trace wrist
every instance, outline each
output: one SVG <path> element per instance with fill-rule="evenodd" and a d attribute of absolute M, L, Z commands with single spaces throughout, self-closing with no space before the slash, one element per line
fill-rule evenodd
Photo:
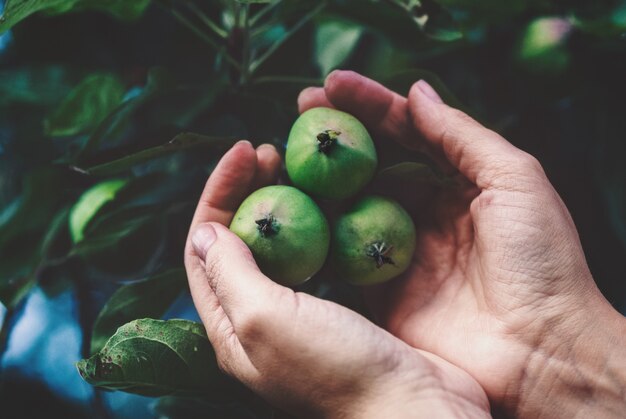
<path fill-rule="evenodd" d="M 438 417 L 480 419 L 489 417 L 489 404 L 481 387 L 466 373 L 453 367 L 454 371 L 449 371 L 446 367 L 442 368 L 435 362 L 428 361 L 425 367 L 423 360 L 417 365 L 405 364 L 381 378 L 379 382 L 367 389 L 359 406 L 351 411 L 361 413 L 351 416 L 365 419 L 392 418 L 430 418 L 434 415 Z"/>
<path fill-rule="evenodd" d="M 626 335 L 626 321 L 602 296 L 592 299 L 595 303 L 585 302 L 585 306 L 573 311 L 561 322 L 556 322 L 545 330 L 538 346 L 530 351 L 521 374 L 523 378 L 513 398 L 514 402 L 508 406 L 518 417 L 565 417 L 570 418 L 581 417 L 621 417 L 626 409 Z"/>

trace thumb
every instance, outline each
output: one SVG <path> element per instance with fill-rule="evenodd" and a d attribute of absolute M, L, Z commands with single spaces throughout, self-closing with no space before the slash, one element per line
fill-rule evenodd
<path fill-rule="evenodd" d="M 544 174 L 540 164 L 533 156 L 517 148 L 495 132 L 488 129 L 461 111 L 446 105 L 432 87 L 421 79 L 412 86 L 409 95 L 409 112 L 416 128 L 434 148 L 442 151 L 451 164 L 457 168 L 462 174 L 481 189 L 498 188 L 507 189 L 516 183 L 516 175 L 531 176 Z"/>
<path fill-rule="evenodd" d="M 283 290 L 281 286 L 275 283 L 261 273 L 250 251 L 243 241 L 222 224 L 212 222 L 198 225 L 191 235 L 192 253 L 191 257 L 197 257 L 204 268 L 204 278 L 189 278 L 192 295 L 196 292 L 206 294 L 206 287 L 210 287 L 213 292 L 217 297 L 220 305 L 233 324 L 237 323 L 236 318 L 259 304 L 270 304 L 275 295 Z"/>

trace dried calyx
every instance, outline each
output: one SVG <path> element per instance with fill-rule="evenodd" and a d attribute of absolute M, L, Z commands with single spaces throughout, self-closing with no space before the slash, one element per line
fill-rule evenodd
<path fill-rule="evenodd" d="M 367 252 L 367 256 L 371 257 L 375 260 L 377 269 L 387 264 L 395 265 L 394 261 L 389 255 L 393 248 L 393 246 L 388 246 L 385 242 L 379 241 L 375 242 L 368 246 Z"/>
<path fill-rule="evenodd" d="M 275 218 L 272 214 L 267 214 L 264 218 L 256 220 L 257 228 L 262 237 L 269 237 L 274 235 L 279 231 L 279 226 Z"/>
<path fill-rule="evenodd" d="M 329 154 L 339 136 L 341 132 L 333 130 L 325 130 L 317 135 L 318 147 L 318 151 L 327 155 Z"/>

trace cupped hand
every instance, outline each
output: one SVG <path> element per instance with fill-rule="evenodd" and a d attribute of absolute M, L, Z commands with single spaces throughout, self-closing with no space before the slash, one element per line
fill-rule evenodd
<path fill-rule="evenodd" d="M 510 414 L 532 417 L 574 417 L 597 403 L 596 395 L 607 396 L 602 410 L 590 410 L 597 415 L 619 415 L 624 405 L 624 373 L 609 375 L 624 357 L 613 357 L 611 333 L 624 334 L 624 321 L 602 297 L 589 272 L 574 224 L 565 206 L 551 185 L 537 160 L 463 113 L 446 105 L 425 81 L 416 82 L 406 98 L 354 72 L 336 71 L 327 78 L 324 88 L 307 88 L 299 96 L 300 112 L 318 106 L 331 106 L 355 115 L 377 136 L 394 139 L 407 147 L 427 151 L 446 171 L 455 170 L 459 187 L 441 189 L 429 213 L 418 220 L 418 242 L 413 264 L 403 276 L 368 291 L 373 310 L 381 325 L 412 346 L 431 352 L 461 367 L 477 379 L 495 405 Z"/>
<path fill-rule="evenodd" d="M 489 405 L 483 390 L 467 373 L 436 356 L 419 351 L 357 314 L 339 305 L 297 292 L 274 283 L 260 272 L 249 250 L 242 241 L 227 228 L 239 204 L 253 189 L 274 182 L 281 160 L 273 147 L 265 145 L 255 149 L 247 142 L 239 142 L 224 156 L 208 180 L 192 222 L 185 252 L 185 264 L 193 299 L 216 353 L 220 367 L 274 404 L 301 417 L 305 416 L 318 417 L 489 417 Z"/>

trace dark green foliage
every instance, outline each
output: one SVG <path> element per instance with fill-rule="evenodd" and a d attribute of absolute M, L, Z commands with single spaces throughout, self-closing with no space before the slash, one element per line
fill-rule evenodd
<path fill-rule="evenodd" d="M 219 398 L 211 385 L 219 376 L 210 347 L 198 325 L 135 319 L 162 317 L 178 295 L 187 293 L 182 257 L 188 226 L 201 189 L 219 158 L 237 139 L 245 138 L 257 145 L 268 141 L 282 150 L 297 113 L 296 98 L 302 87 L 322 85 L 324 77 L 335 68 L 353 69 L 373 78 L 404 95 L 418 78 L 429 81 L 449 105 L 461 108 L 539 158 L 575 218 L 592 271 L 602 291 L 617 307 L 626 304 L 625 268 L 622 262 L 626 249 L 626 167 L 623 163 L 626 104 L 626 1 L 419 0 L 229 1 L 210 2 L 173 0 L 7 0 L 0 21 L 0 34 L 10 30 L 13 41 L 0 55 L 0 301 L 13 312 L 39 282 L 48 289 L 71 286 L 83 290 L 81 304 L 103 310 L 84 321 L 84 357 L 95 356 L 79 365 L 84 377 L 94 385 L 155 396 L 180 392 L 202 392 L 200 399 L 169 397 L 159 400 L 154 413 L 167 418 L 192 417 L 283 417 L 236 385 L 222 384 Z M 428 201 L 443 189 L 455 187 L 424 154 L 404 149 L 389 139 L 374 135 L 379 161 L 377 175 L 367 191 L 397 198 L 411 213 L 429 210 Z M 325 268 L 302 287 L 303 291 L 347 305 L 368 315 L 358 290 L 331 277 Z M 196 371 L 188 371 L 187 357 L 174 355 L 171 348 L 195 342 L 205 355 Z M 139 350 L 151 355 L 167 347 L 168 366 L 154 358 L 148 369 L 137 355 Z M 89 300 L 97 292 L 111 296 L 107 303 Z M 166 335 L 163 342 L 147 340 L 145 332 Z M 111 365 L 112 378 L 103 377 L 102 365 Z M 124 358 L 120 365 L 107 362 L 112 355 Z M 124 332 L 132 333 L 134 340 L 119 340 Z M 3 336 L 10 334 L 10 325 L 4 324 Z"/>

